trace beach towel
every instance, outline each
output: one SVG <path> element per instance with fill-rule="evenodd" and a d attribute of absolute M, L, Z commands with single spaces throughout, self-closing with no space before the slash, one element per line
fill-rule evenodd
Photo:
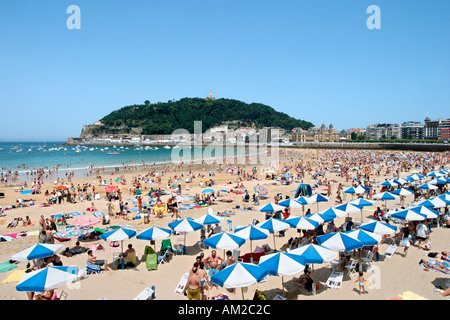
<path fill-rule="evenodd" d="M 16 268 L 18 267 L 12 264 L 8 261 L 4 261 L 6 262 L 0 263 L 0 272 L 6 272 Z"/>
<path fill-rule="evenodd" d="M 14 239 L 17 238 L 17 233 L 13 233 L 15 234 L 6 234 L 3 236 L 8 236 Z"/>
<path fill-rule="evenodd" d="M 106 251 L 105 247 L 103 246 L 105 245 L 102 245 L 103 249 L 98 249 L 97 246 L 99 245 L 92 245 L 91 248 L 93 252 L 102 251 Z"/>
<path fill-rule="evenodd" d="M 104 215 L 104 213 L 100 212 L 93 212 L 93 214 L 92 212 L 93 216 L 98 217 L 103 217 Z"/>
<path fill-rule="evenodd" d="M 114 247 L 113 244 L 113 242 L 109 242 L 110 249 L 115 250 L 116 249 L 120 249 L 121 248 L 121 244 L 119 243 L 118 242 L 118 246 Z"/>
<path fill-rule="evenodd" d="M 416 294 L 410 291 L 406 291 L 399 295 L 403 300 L 430 300 L 426 298 Z"/>
<path fill-rule="evenodd" d="M 28 232 L 29 236 L 35 236 L 39 235 L 39 231 L 37 230 L 33 231 Z"/>
<path fill-rule="evenodd" d="M 75 216 L 79 216 L 82 214 L 78 212 L 72 212 L 68 214 L 73 217 Z"/>
<path fill-rule="evenodd" d="M 16 270 L 11 273 L 6 279 L 1 282 L 3 283 L 7 283 L 20 282 L 22 278 L 22 277 L 26 272 L 25 268 L 24 270 Z"/>

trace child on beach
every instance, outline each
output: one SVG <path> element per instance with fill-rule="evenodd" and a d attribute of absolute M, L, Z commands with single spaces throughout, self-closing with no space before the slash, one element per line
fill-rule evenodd
<path fill-rule="evenodd" d="M 357 280 L 354 282 L 358 282 L 359 284 L 359 291 L 360 295 L 362 294 L 366 294 L 367 292 L 365 290 L 365 283 L 366 281 L 363 275 L 363 272 L 361 271 L 359 271 Z"/>

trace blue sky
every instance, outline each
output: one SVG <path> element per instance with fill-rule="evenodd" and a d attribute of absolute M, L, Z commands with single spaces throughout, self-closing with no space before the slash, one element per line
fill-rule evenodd
<path fill-rule="evenodd" d="M 216 97 L 263 103 L 297 118 L 310 121 L 318 126 L 332 123 L 336 129 L 363 128 L 372 123 L 401 123 L 405 121 L 423 121 L 427 114 L 433 119 L 450 117 L 450 36 L 450 1 L 388 0 L 278 0 L 176 0 L 166 1 L 144 0 L 123 1 L 113 0 L 27 0 L 1 0 L 0 6 L 0 109 L 2 113 L 1 140 L 60 140 L 79 135 L 83 124 L 90 124 L 122 106 L 142 103 L 147 99 L 154 102 L 191 97 L 207 97 L 211 88 Z M 65 12 L 70 5 L 78 5 L 81 11 L 81 30 L 69 30 L 65 22 L 71 15 Z M 381 30 L 367 29 L 366 22 L 370 15 L 366 11 L 370 5 L 378 5 L 381 11 Z"/>

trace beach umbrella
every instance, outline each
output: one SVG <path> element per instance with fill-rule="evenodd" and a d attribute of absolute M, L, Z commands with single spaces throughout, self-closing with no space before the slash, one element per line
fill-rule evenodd
<path fill-rule="evenodd" d="M 52 290 L 71 283 L 75 281 L 78 277 L 78 267 L 74 266 L 67 267 L 53 266 L 49 266 L 23 275 L 21 280 L 16 287 L 16 291 L 37 292 L 42 292 L 46 290 Z"/>
<path fill-rule="evenodd" d="M 429 183 L 434 185 L 439 184 L 445 184 L 449 183 L 448 179 L 445 177 L 441 177 L 434 179 L 428 182 Z"/>
<path fill-rule="evenodd" d="M 136 236 L 137 239 L 150 241 L 167 239 L 168 238 L 172 235 L 172 231 L 169 229 L 157 227 L 154 226 L 141 232 Z M 156 250 L 156 242 L 154 245 L 155 247 L 155 252 Z"/>
<path fill-rule="evenodd" d="M 353 213 L 357 213 L 361 211 L 362 207 L 350 203 L 346 203 L 334 207 L 335 210 L 340 210 L 336 212 L 342 211 L 348 214 Z M 320 212 L 329 215 L 331 215 L 332 212 L 329 208 L 328 210 L 322 211 Z"/>
<path fill-rule="evenodd" d="M 302 230 L 314 230 L 319 226 L 319 222 L 316 221 L 305 216 L 300 217 L 294 216 L 287 218 L 286 221 L 291 227 Z"/>
<path fill-rule="evenodd" d="M 373 220 L 373 221 L 365 223 L 360 225 L 359 228 L 367 231 L 381 235 L 390 234 L 396 232 L 397 228 L 396 226 L 392 226 L 388 224 L 380 222 L 380 221 Z"/>
<path fill-rule="evenodd" d="M 351 187 L 345 190 L 344 189 L 344 193 L 355 194 L 362 194 L 370 190 L 370 188 L 365 187 L 361 185 L 359 185 L 355 187 Z"/>
<path fill-rule="evenodd" d="M 377 245 L 381 240 L 381 235 L 372 232 L 359 228 L 357 229 L 344 232 L 344 234 L 345 234 L 357 240 L 358 240 L 364 244 L 364 246 L 370 246 Z"/>
<path fill-rule="evenodd" d="M 381 192 L 383 193 L 375 194 L 373 197 L 374 199 L 379 200 L 384 200 L 385 202 L 385 206 L 387 212 L 387 201 L 390 200 L 394 200 L 399 198 L 400 197 L 396 195 L 389 192 Z"/>
<path fill-rule="evenodd" d="M 280 206 L 292 208 L 298 208 L 303 206 L 305 204 L 303 204 L 292 198 L 290 198 L 285 200 L 284 200 L 280 202 L 279 203 Z"/>
<path fill-rule="evenodd" d="M 12 256 L 12 260 L 20 261 L 33 260 L 52 256 L 64 249 L 64 245 L 58 244 L 42 244 L 38 243 Z"/>
<path fill-rule="evenodd" d="M 417 181 L 422 179 L 426 177 L 426 176 L 419 174 L 413 174 L 411 175 L 406 178 L 407 180 L 412 182 L 413 181 Z"/>
<path fill-rule="evenodd" d="M 318 236 L 317 239 L 318 244 L 330 249 L 335 250 L 340 252 L 347 251 L 351 251 L 363 247 L 364 245 L 360 240 L 355 239 L 344 233 L 340 232 L 334 232 L 336 233 L 325 234 L 327 235 Z"/>
<path fill-rule="evenodd" d="M 423 184 L 417 187 L 420 189 L 425 190 L 435 190 L 439 188 L 435 185 L 428 183 L 424 183 L 426 184 Z"/>
<path fill-rule="evenodd" d="M 238 262 L 232 265 L 231 265 L 220 271 L 211 277 L 211 282 L 227 289 L 248 287 L 260 282 L 269 274 L 269 270 L 253 264 L 247 263 Z M 243 288 L 242 291 L 242 299 L 244 299 Z"/>
<path fill-rule="evenodd" d="M 280 252 L 262 256 L 258 265 L 262 268 L 269 270 L 269 275 L 277 276 L 281 276 L 283 290 L 285 289 L 284 282 L 284 276 L 288 276 L 296 274 L 301 272 L 305 269 L 306 261 L 305 257 L 298 255 L 288 253 Z"/>
<path fill-rule="evenodd" d="M 288 229 L 291 225 L 289 223 L 278 219 L 270 218 L 265 221 L 260 223 L 256 225 L 258 228 L 269 230 L 268 231 L 273 234 L 274 245 L 274 249 L 276 249 L 275 240 L 275 232 L 277 232 Z"/>
<path fill-rule="evenodd" d="M 318 222 L 319 224 L 328 222 L 333 221 L 335 217 L 330 216 L 330 215 L 319 213 L 314 213 L 303 216 L 311 220 Z"/>
<path fill-rule="evenodd" d="M 348 203 L 359 207 L 371 206 L 374 205 L 374 201 L 369 200 L 361 198 L 356 199 L 352 200 Z"/>
<path fill-rule="evenodd" d="M 319 211 L 319 202 L 328 202 L 329 200 L 329 198 L 320 194 L 315 194 L 311 196 L 306 198 L 306 199 L 308 203 L 317 203 L 317 211 Z"/>
<path fill-rule="evenodd" d="M 74 238 L 80 236 L 82 233 L 81 229 L 78 227 L 69 226 L 65 228 L 60 230 L 59 230 L 53 234 L 53 238 L 57 239 L 58 241 L 62 241 L 69 240 L 72 238 Z"/>
<path fill-rule="evenodd" d="M 93 216 L 82 216 L 82 217 L 75 219 L 72 224 L 73 226 L 80 227 L 92 226 L 100 222 L 101 222 L 102 218 Z"/>
<path fill-rule="evenodd" d="M 25 190 L 19 193 L 23 195 L 26 194 L 30 194 L 34 191 L 30 190 Z"/>
<path fill-rule="evenodd" d="M 202 194 L 207 193 L 212 193 L 216 192 L 212 189 L 206 189 L 202 191 Z"/>
<path fill-rule="evenodd" d="M 285 207 L 272 203 L 270 203 L 260 207 L 258 210 L 262 212 L 273 212 L 282 211 L 286 208 Z"/>
<path fill-rule="evenodd" d="M 380 184 L 380 185 L 392 187 L 394 187 L 400 185 L 392 180 L 388 180 L 390 181 L 385 181 L 381 183 Z"/>
<path fill-rule="evenodd" d="M 334 218 L 343 217 L 348 214 L 347 213 L 347 212 L 341 209 L 333 208 L 328 208 L 328 209 L 318 212 L 318 214 L 331 217 L 334 219 Z"/>
<path fill-rule="evenodd" d="M 447 202 L 438 197 L 434 197 L 434 198 L 423 201 L 417 204 L 419 205 L 428 207 L 433 208 L 443 208 L 447 206 Z"/>
<path fill-rule="evenodd" d="M 217 249 L 229 250 L 238 248 L 244 244 L 246 240 L 233 234 L 229 234 L 229 233 L 224 232 L 222 233 L 216 234 L 207 239 L 203 240 L 203 243 L 209 247 Z"/>
<path fill-rule="evenodd" d="M 65 190 L 69 188 L 69 186 L 65 185 L 61 185 L 57 187 L 56 190 Z"/>
<path fill-rule="evenodd" d="M 394 179 L 393 182 L 399 185 L 402 185 L 406 183 L 409 183 L 409 181 L 403 178 L 397 178 L 399 179 Z"/>
<path fill-rule="evenodd" d="M 183 233 L 184 233 L 184 246 L 186 246 L 186 233 L 190 233 L 190 232 L 199 230 L 203 228 L 203 225 L 199 223 L 188 217 L 183 219 L 172 222 L 168 224 L 169 227 L 176 232 Z"/>
<path fill-rule="evenodd" d="M 390 193 L 398 196 L 402 196 L 413 195 L 414 193 L 414 191 L 409 189 L 403 188 L 398 188 L 400 189 L 396 189 Z"/>
<path fill-rule="evenodd" d="M 441 199 L 442 201 L 443 199 L 446 203 L 450 203 L 450 193 L 448 192 L 443 194 L 442 194 L 438 196 L 437 197 Z"/>
<path fill-rule="evenodd" d="M 431 219 L 436 218 L 439 216 L 439 212 L 430 208 L 431 207 L 424 206 L 423 205 L 414 207 L 407 208 L 418 213 L 426 216 L 427 219 Z"/>
<path fill-rule="evenodd" d="M 433 177 L 440 177 L 444 175 L 444 174 L 438 171 L 433 171 L 435 172 L 430 172 L 426 174 L 426 176 Z"/>
<path fill-rule="evenodd" d="M 111 241 L 115 242 L 116 241 L 121 241 L 122 245 L 121 244 L 122 254 L 123 252 L 123 241 L 129 239 L 130 239 L 136 236 L 136 231 L 131 229 L 119 228 L 114 230 L 100 235 L 101 240 L 112 242 Z"/>
<path fill-rule="evenodd" d="M 322 246 L 315 244 L 307 244 L 290 251 L 289 253 L 303 256 L 306 259 L 306 263 L 312 265 L 313 278 L 314 280 L 314 264 L 320 264 L 334 260 L 338 256 L 338 252 Z"/>
<path fill-rule="evenodd" d="M 268 189 L 264 186 L 258 184 L 258 185 L 254 187 L 254 191 L 260 195 L 264 196 L 268 194 Z"/>
<path fill-rule="evenodd" d="M 223 221 L 224 217 L 216 216 L 215 216 L 210 213 L 208 213 L 194 220 L 196 222 L 203 225 L 211 225 L 218 224 Z"/>
<path fill-rule="evenodd" d="M 108 193 L 114 192 L 119 190 L 120 188 L 116 186 L 109 186 L 105 187 L 104 191 Z"/>
<path fill-rule="evenodd" d="M 411 221 L 421 221 L 425 219 L 426 219 L 426 215 L 418 213 L 415 211 L 410 209 L 406 209 L 406 210 L 399 211 L 392 214 L 391 213 L 391 217 L 402 220 Z"/>
<path fill-rule="evenodd" d="M 268 237 L 269 233 L 268 229 L 263 229 L 256 226 L 250 225 L 245 227 L 241 228 L 235 230 L 235 235 L 242 238 L 246 240 L 250 240 L 250 252 L 252 256 L 252 241 L 265 239 Z"/>

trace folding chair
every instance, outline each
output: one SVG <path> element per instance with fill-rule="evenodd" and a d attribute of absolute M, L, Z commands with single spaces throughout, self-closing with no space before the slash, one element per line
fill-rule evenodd
<path fill-rule="evenodd" d="M 122 265 L 122 269 L 124 269 L 124 265 L 122 257 L 120 255 L 122 254 L 118 252 L 114 252 L 113 255 L 113 264 L 116 269 L 118 269 L 120 265 Z"/>
<path fill-rule="evenodd" d="M 358 261 L 356 260 L 352 260 L 349 264 L 344 267 L 347 269 L 348 273 L 349 276 L 352 277 L 357 275 L 357 273 L 355 269 L 358 263 Z"/>
<path fill-rule="evenodd" d="M 170 253 L 170 249 L 166 249 L 166 251 L 162 254 L 158 255 L 158 264 L 164 263 L 168 262 L 168 256 Z"/>
<path fill-rule="evenodd" d="M 153 300 L 154 298 L 155 300 L 155 286 L 150 287 L 152 288 L 147 287 L 137 296 L 133 299 L 136 300 L 149 300 L 149 298 Z"/>
<path fill-rule="evenodd" d="M 235 261 L 240 262 L 242 262 L 242 259 L 238 257 L 240 256 L 240 250 L 238 250 L 234 249 L 232 255 L 235 260 Z"/>
<path fill-rule="evenodd" d="M 362 257 L 361 259 L 363 263 L 369 267 L 370 265 L 373 261 L 373 252 L 371 251 L 370 250 L 366 257 Z"/>
<path fill-rule="evenodd" d="M 66 300 L 68 295 L 68 293 L 63 290 L 62 289 L 60 296 L 59 295 L 59 300 Z"/>

